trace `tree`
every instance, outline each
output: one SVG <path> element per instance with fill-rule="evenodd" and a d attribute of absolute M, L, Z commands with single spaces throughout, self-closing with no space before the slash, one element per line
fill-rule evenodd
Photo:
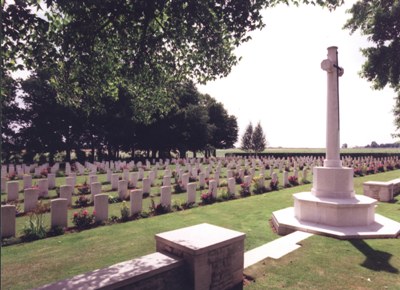
<path fill-rule="evenodd" d="M 264 150 L 267 145 L 266 139 L 262 128 L 260 122 L 258 122 L 257 126 L 256 126 L 252 135 L 252 148 L 254 152 L 260 152 L 264 151 Z"/>
<path fill-rule="evenodd" d="M 236 117 L 228 114 L 222 103 L 218 102 L 210 96 L 206 94 L 207 95 L 202 95 L 202 102 L 204 102 L 204 106 L 207 108 L 209 117 L 209 122 L 210 139 L 206 150 L 205 151 L 205 156 L 210 156 L 213 151 L 215 154 L 215 149 L 225 149 L 232 148 L 237 140 L 238 136 L 238 127 Z"/>
<path fill-rule="evenodd" d="M 245 132 L 242 137 L 241 142 L 241 149 L 247 152 L 252 150 L 253 148 L 253 143 L 252 139 L 253 135 L 253 127 L 251 121 L 247 127 L 246 126 Z"/>
<path fill-rule="evenodd" d="M 23 141 L 22 144 L 26 151 L 26 162 L 32 162 L 33 156 L 37 153 L 49 153 L 50 161 L 52 164 L 55 153 L 66 150 L 67 158 L 69 162 L 72 149 L 82 149 L 82 139 L 87 121 L 84 114 L 77 108 L 73 109 L 63 104 L 58 103 L 56 99 L 56 93 L 49 83 L 50 76 L 48 71 L 44 70 L 39 70 L 28 79 L 21 82 L 21 88 L 23 92 L 21 99 L 23 103 L 21 128 L 19 134 Z"/>
<path fill-rule="evenodd" d="M 1 108 L 0 112 L 1 116 L 1 148 L 0 148 L 2 163 L 9 163 L 12 156 L 16 154 L 19 150 L 18 141 L 18 135 L 16 131 L 18 130 L 18 126 L 21 122 L 21 110 L 18 105 L 17 96 L 18 83 L 7 73 L 2 69 L 1 72 L 2 73 L 1 80 L 2 84 L 1 97 Z"/>
<path fill-rule="evenodd" d="M 382 89 L 387 86 L 392 87 L 397 94 L 397 99 L 394 111 L 395 119 L 395 123 L 398 130 L 400 129 L 400 37 L 400 0 L 385 1 L 373 0 L 359 0 L 354 4 L 350 10 L 352 16 L 347 22 L 344 27 L 351 30 L 351 34 L 358 29 L 363 34 L 368 36 L 368 40 L 374 44 L 369 47 L 361 49 L 362 53 L 367 58 L 362 68 L 361 75 L 372 83 L 373 89 Z"/>
<path fill-rule="evenodd" d="M 289 3 L 285 0 L 207 1 L 182 0 L 178 1 L 155 0 L 141 1 L 113 0 L 94 1 L 44 0 L 19 1 L 3 3 L 2 20 L 3 36 L 1 41 L 5 67 L 10 70 L 25 68 L 34 70 L 45 67 L 52 70 L 51 84 L 57 93 L 57 98 L 65 103 L 90 110 L 97 109 L 101 98 L 117 98 L 122 87 L 130 92 L 131 100 L 130 104 L 135 110 L 135 116 L 147 121 L 155 113 L 165 114 L 171 107 L 169 96 L 173 84 L 191 80 L 203 82 L 226 76 L 239 59 L 234 53 L 235 48 L 250 39 L 250 32 L 264 27 L 261 12 L 264 8 L 281 3 Z M 303 2 L 334 8 L 341 4 L 344 0 L 291 0 L 296 4 Z M 46 13 L 38 13 L 39 9 Z"/>
<path fill-rule="evenodd" d="M 373 148 L 378 148 L 379 146 L 377 142 L 376 141 L 372 141 L 370 147 Z"/>

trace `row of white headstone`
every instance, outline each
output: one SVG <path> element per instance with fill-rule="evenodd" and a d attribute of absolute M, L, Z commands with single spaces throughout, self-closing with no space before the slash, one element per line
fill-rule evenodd
<path fill-rule="evenodd" d="M 158 170 L 162 166 L 168 169 L 170 164 L 177 164 L 177 172 L 180 164 L 186 167 L 191 174 L 200 168 L 201 164 L 208 163 L 211 168 L 217 165 L 218 168 L 225 167 L 229 169 L 243 166 L 247 167 L 251 164 L 251 167 L 270 167 L 277 168 L 281 173 L 287 167 L 295 169 L 301 169 L 305 166 L 309 168 L 323 165 L 323 157 L 303 156 L 297 157 L 277 158 L 269 156 L 268 157 L 254 158 L 231 157 L 225 158 L 213 158 L 207 159 L 203 158 L 179 159 L 153 160 L 153 170 Z M 139 180 L 144 170 L 151 170 L 151 163 L 147 159 L 144 164 L 140 161 L 136 163 L 133 161 L 128 162 L 124 161 L 118 161 L 98 162 L 92 163 L 86 161 L 84 166 L 78 162 L 74 162 L 75 173 L 82 175 L 87 173 L 91 174 L 95 174 L 99 172 L 120 171 L 126 170 L 131 171 L 135 169 L 139 171 Z M 4 177 L 16 174 L 21 180 L 24 175 L 33 173 L 33 177 L 41 177 L 44 170 L 48 170 L 49 164 L 40 165 L 36 164 L 30 165 L 23 164 L 19 165 L 10 164 L 6 165 L 3 164 L 1 168 L 1 176 Z M 386 167 L 389 165 L 394 166 L 400 162 L 398 156 L 384 157 L 380 158 L 366 157 L 362 157 L 352 158 L 344 156 L 341 158 L 343 166 L 354 167 L 374 165 L 374 167 L 381 165 Z M 74 172 L 70 163 L 65 162 L 65 175 L 68 176 Z M 61 164 L 55 163 L 50 169 L 50 174 L 54 174 L 58 172 Z"/>

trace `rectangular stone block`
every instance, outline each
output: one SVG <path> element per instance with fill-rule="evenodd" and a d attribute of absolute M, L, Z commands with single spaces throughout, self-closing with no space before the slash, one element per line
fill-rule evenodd
<path fill-rule="evenodd" d="M 71 206 L 72 201 L 73 187 L 70 185 L 61 185 L 60 188 L 60 198 L 64 198 L 68 200 L 67 201 L 68 206 Z"/>
<path fill-rule="evenodd" d="M 121 200 L 125 200 L 128 196 L 128 181 L 126 180 L 119 180 L 118 183 L 118 193 L 119 197 Z"/>
<path fill-rule="evenodd" d="M 59 226 L 64 228 L 68 226 L 68 203 L 67 199 L 63 198 L 59 198 L 51 200 L 51 227 Z"/>
<path fill-rule="evenodd" d="M 132 190 L 130 193 L 130 206 L 131 216 L 135 214 L 140 213 L 142 210 L 143 192 L 143 190 L 139 189 L 135 189 L 137 190 Z"/>
<path fill-rule="evenodd" d="M 215 289 L 213 290 L 241 289 L 242 285 L 244 258 L 244 244 L 245 234 L 209 224 L 201 224 L 197 225 L 155 235 L 157 251 L 164 253 L 171 254 L 183 258 L 188 266 L 189 276 L 192 285 L 192 289 L 198 290 Z"/>
<path fill-rule="evenodd" d="M 97 194 L 96 196 L 95 194 L 94 201 L 95 217 L 96 221 L 104 221 L 108 219 L 108 194 Z"/>
<path fill-rule="evenodd" d="M 1 205 L 1 238 L 14 237 L 15 237 L 16 233 L 16 207 L 13 205 Z"/>
<path fill-rule="evenodd" d="M 28 188 L 24 190 L 24 212 L 28 212 L 33 210 L 36 208 L 38 200 L 39 194 L 39 190 L 36 188 Z"/>
<path fill-rule="evenodd" d="M 54 189 L 56 186 L 56 174 L 54 173 L 50 173 L 47 175 L 48 183 L 48 189 Z"/>
<path fill-rule="evenodd" d="M 196 201 L 196 194 L 197 184 L 195 183 L 189 183 L 187 186 L 187 202 L 188 204 L 197 202 Z"/>
<path fill-rule="evenodd" d="M 19 188 L 19 182 L 17 181 L 11 181 L 7 182 L 7 201 L 13 201 L 18 200 Z"/>
<path fill-rule="evenodd" d="M 32 177 L 29 173 L 29 175 L 23 175 L 23 187 L 24 189 L 28 188 L 31 188 L 32 186 Z"/>
<path fill-rule="evenodd" d="M 38 180 L 39 196 L 42 197 L 47 197 L 48 195 L 48 179 L 40 179 Z"/>

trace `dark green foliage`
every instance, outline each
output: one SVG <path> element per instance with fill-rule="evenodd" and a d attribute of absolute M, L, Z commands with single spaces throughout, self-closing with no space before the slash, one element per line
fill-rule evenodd
<path fill-rule="evenodd" d="M 396 0 L 387 1 L 369 0 L 358 0 L 349 11 L 352 16 L 346 23 L 345 28 L 350 29 L 351 33 L 360 30 L 361 34 L 368 36 L 369 41 L 373 44 L 370 46 L 361 50 L 366 59 L 361 72 L 362 76 L 372 83 L 373 89 L 382 89 L 387 86 L 392 87 L 397 94 L 397 98 L 394 111 L 396 128 L 400 130 L 400 36 L 400 1 Z"/>
<path fill-rule="evenodd" d="M 258 123 L 254 130 L 252 137 L 252 148 L 254 152 L 260 152 L 264 151 L 264 150 L 267 145 L 266 139 L 262 128 L 260 122 L 258 122 Z"/>
<path fill-rule="evenodd" d="M 245 132 L 242 137 L 241 142 L 241 149 L 245 151 L 251 151 L 253 147 L 252 141 L 253 131 L 253 127 L 251 121 L 247 127 L 246 126 Z"/>

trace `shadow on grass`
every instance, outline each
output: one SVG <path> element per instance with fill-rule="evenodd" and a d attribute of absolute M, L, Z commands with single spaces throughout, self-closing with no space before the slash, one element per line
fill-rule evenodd
<path fill-rule="evenodd" d="M 365 241 L 361 240 L 351 240 L 350 243 L 362 253 L 366 256 L 366 260 L 360 265 L 366 268 L 375 271 L 381 271 L 398 274 L 399 270 L 390 264 L 390 260 L 393 255 L 389 253 L 377 250 L 375 250 L 368 245 Z"/>

